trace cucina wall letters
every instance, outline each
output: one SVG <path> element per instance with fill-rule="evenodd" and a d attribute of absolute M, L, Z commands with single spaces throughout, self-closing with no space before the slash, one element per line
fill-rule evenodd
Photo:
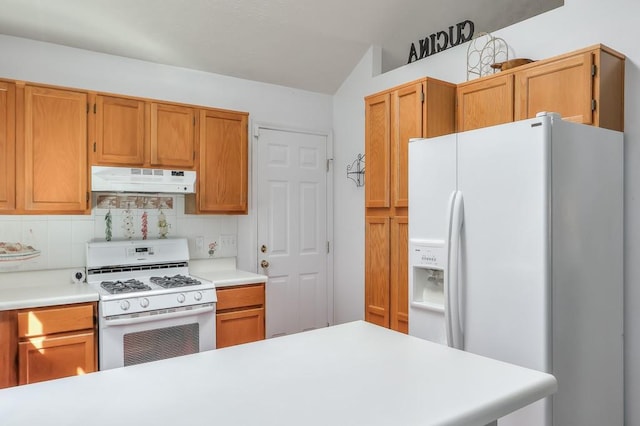
<path fill-rule="evenodd" d="M 468 19 L 453 26 L 449 26 L 448 31 L 439 31 L 428 36 L 418 41 L 416 49 L 416 43 L 412 43 L 410 47 L 409 58 L 407 63 L 411 63 L 460 44 L 468 41 L 473 38 L 474 30 L 474 23 Z"/>

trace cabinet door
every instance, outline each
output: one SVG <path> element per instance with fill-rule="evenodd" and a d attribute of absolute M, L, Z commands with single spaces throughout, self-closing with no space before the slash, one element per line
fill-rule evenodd
<path fill-rule="evenodd" d="M 151 108 L 151 137 L 150 160 L 151 166 L 174 167 L 193 169 L 195 164 L 195 110 L 184 106 L 156 103 L 152 103 Z"/>
<path fill-rule="evenodd" d="M 514 120 L 514 97 L 513 74 L 507 74 L 486 79 L 476 82 L 463 84 L 457 88 L 457 124 L 459 132 L 510 122 Z"/>
<path fill-rule="evenodd" d="M 210 110 L 202 110 L 200 114 L 200 151 L 198 184 L 199 212 L 208 213 L 247 213 L 248 169 L 248 150 L 247 131 L 248 119 L 247 114 Z"/>
<path fill-rule="evenodd" d="M 587 52 L 557 60 L 547 64 L 529 68 L 516 73 L 516 120 L 535 117 L 538 112 L 546 111 L 559 113 L 564 119 L 586 124 L 593 124 L 592 106 L 593 92 L 592 72 L 593 56 L 591 52 Z"/>
<path fill-rule="evenodd" d="M 17 369 L 18 334 L 17 329 L 17 314 L 13 309 L 8 311 L 0 311 L 0 389 L 17 385 L 18 376 Z"/>
<path fill-rule="evenodd" d="M 15 103 L 15 85 L 11 83 L 0 82 L 0 211 L 10 211 L 15 209 Z"/>
<path fill-rule="evenodd" d="M 84 213 L 88 210 L 87 173 L 87 97 L 85 93 L 33 86 L 26 86 L 24 90 L 24 110 L 23 139 L 21 149 L 22 158 L 17 159 L 22 165 L 22 194 L 25 212 L 54 213 Z"/>
<path fill-rule="evenodd" d="M 216 348 L 220 348 L 245 343 L 261 340 L 265 339 L 265 310 L 263 306 L 262 308 L 246 309 L 216 314 Z"/>
<path fill-rule="evenodd" d="M 365 207 L 390 207 L 390 93 L 379 94 L 365 98 Z"/>
<path fill-rule="evenodd" d="M 410 138 L 417 138 L 422 136 L 423 122 L 423 83 L 419 82 L 403 88 L 393 91 L 391 96 L 393 114 L 391 144 L 392 149 L 391 154 L 392 203 L 393 207 L 408 207 L 408 144 Z M 372 155 L 365 156 L 367 171 Z M 365 183 L 370 186 L 371 181 Z"/>
<path fill-rule="evenodd" d="M 390 276 L 390 328 L 404 333 L 408 333 L 408 217 L 395 217 L 391 219 L 391 225 Z"/>
<path fill-rule="evenodd" d="M 88 373 L 96 371 L 95 358 L 95 333 L 91 331 L 86 333 L 46 336 L 26 340 L 19 343 L 19 385 Z"/>
<path fill-rule="evenodd" d="M 390 248 L 389 217 L 373 217 L 369 216 L 365 218 L 365 320 L 372 323 L 385 327 L 390 327 L 389 308 L 389 256 Z"/>
<path fill-rule="evenodd" d="M 143 166 L 145 158 L 144 152 L 145 144 L 145 102 L 140 100 L 108 96 L 98 95 L 96 101 L 96 137 L 94 149 L 96 164 L 109 165 Z"/>

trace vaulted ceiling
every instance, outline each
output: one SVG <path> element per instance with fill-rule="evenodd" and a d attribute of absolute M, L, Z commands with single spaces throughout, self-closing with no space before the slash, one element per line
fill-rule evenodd
<path fill-rule="evenodd" d="M 10 35 L 153 62 L 183 67 L 328 94 L 333 94 L 372 44 L 382 47 L 383 70 L 387 71 L 406 64 L 409 58 L 411 44 L 466 20 L 473 21 L 476 32 L 490 32 L 562 5 L 564 0 L 0 0 L 0 34 Z"/>

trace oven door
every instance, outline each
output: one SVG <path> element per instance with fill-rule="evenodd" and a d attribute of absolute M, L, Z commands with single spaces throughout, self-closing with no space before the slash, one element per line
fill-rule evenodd
<path fill-rule="evenodd" d="M 215 349 L 215 304 L 210 302 L 205 304 L 130 315 L 122 315 L 109 317 L 99 316 L 99 368 L 103 370 L 148 362 Z"/>

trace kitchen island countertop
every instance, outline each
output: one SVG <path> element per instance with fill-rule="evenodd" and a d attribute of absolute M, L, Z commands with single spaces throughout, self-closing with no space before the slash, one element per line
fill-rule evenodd
<path fill-rule="evenodd" d="M 212 424 L 237 425 L 484 425 L 510 412 L 555 392 L 558 384 L 553 376 L 460 351 L 366 323 L 357 322 L 181 357 L 1 390 L 0 395 L 0 410 L 3 426 L 47 423 L 51 424 L 109 426 L 116 424 L 166 425 L 171 424 L 189 425 Z"/>

